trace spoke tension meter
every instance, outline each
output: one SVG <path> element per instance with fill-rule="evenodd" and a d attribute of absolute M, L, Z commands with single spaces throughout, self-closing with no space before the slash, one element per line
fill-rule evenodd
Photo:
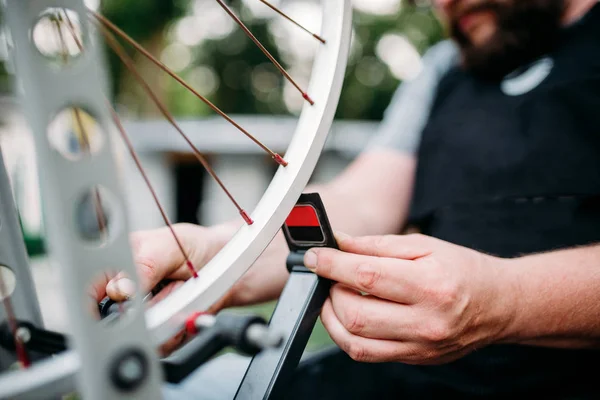
<path fill-rule="evenodd" d="M 286 264 L 290 276 L 276 306 L 269 323 L 272 328 L 282 332 L 284 343 L 276 348 L 266 349 L 254 356 L 237 391 L 236 400 L 247 399 L 279 399 L 283 397 L 301 358 L 323 305 L 328 296 L 331 285 L 330 281 L 318 276 L 304 266 L 304 254 L 310 249 L 316 247 L 338 248 L 325 208 L 318 193 L 306 193 L 301 195 L 284 223 L 282 230 L 290 250 Z"/>

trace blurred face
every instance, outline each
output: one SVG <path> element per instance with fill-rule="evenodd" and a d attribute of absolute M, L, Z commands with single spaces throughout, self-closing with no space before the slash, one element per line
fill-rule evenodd
<path fill-rule="evenodd" d="M 480 77 L 491 79 L 500 79 L 520 66 L 529 62 L 549 51 L 555 44 L 561 28 L 561 18 L 564 10 L 565 0 L 435 0 L 436 5 L 448 25 L 451 35 L 461 48 L 464 67 Z"/>

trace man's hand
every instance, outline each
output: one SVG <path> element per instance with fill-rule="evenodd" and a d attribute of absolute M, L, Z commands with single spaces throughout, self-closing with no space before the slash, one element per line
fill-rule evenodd
<path fill-rule="evenodd" d="M 99 303 L 106 295 L 116 301 L 124 301 L 135 296 L 144 296 L 156 288 L 159 283 L 168 282 L 146 305 L 151 306 L 165 298 L 192 276 L 184 256 L 169 229 L 165 227 L 151 230 L 131 233 L 130 240 L 134 261 L 140 282 L 140 288 L 136 288 L 133 281 L 123 273 L 106 274 L 103 279 L 96 281 L 90 289 L 90 297 Z M 226 233 L 219 232 L 217 228 L 206 228 L 201 226 L 189 224 L 175 224 L 173 227 L 186 253 L 194 267 L 198 270 L 202 268 L 222 246 L 227 239 Z M 222 309 L 231 300 L 226 296 L 213 306 Z"/>
<path fill-rule="evenodd" d="M 156 230 L 135 232 L 130 237 L 130 241 L 138 275 L 140 280 L 142 296 L 149 292 L 164 279 L 176 281 L 165 289 L 170 292 L 177 281 L 189 279 L 191 274 L 185 263 L 184 257 L 176 243 L 169 229 L 165 227 Z M 192 263 L 198 268 L 206 262 L 207 245 L 201 238 L 206 235 L 201 227 L 188 224 L 173 225 L 181 242 Z M 93 294 L 98 301 L 107 295 L 117 301 L 122 301 L 139 294 L 132 280 L 121 273 L 114 276 L 107 276 L 105 280 L 94 283 Z"/>
<path fill-rule="evenodd" d="M 472 250 L 422 235 L 392 236 L 378 236 L 355 238 L 338 235 L 339 250 L 321 248 L 310 250 L 305 257 L 306 266 L 321 276 L 335 281 L 321 314 L 322 321 L 334 341 L 355 360 L 363 362 L 401 362 L 409 364 L 439 364 L 457 359 L 500 338 L 513 317 L 510 304 L 511 293 L 507 293 L 498 259 Z"/>
<path fill-rule="evenodd" d="M 150 292 L 161 282 L 170 281 L 148 304 L 150 306 L 163 299 L 180 286 L 192 276 L 183 254 L 168 227 L 131 233 L 130 240 L 134 261 L 140 280 L 142 296 Z M 205 227 L 197 225 L 183 223 L 172 225 L 189 259 L 196 270 L 200 270 L 221 248 L 229 239 L 232 234 L 228 228 L 224 226 Z M 108 296 L 117 301 L 121 301 L 136 295 L 133 282 L 124 275 L 120 274 L 105 282 L 105 286 L 96 285 L 95 292 Z M 213 306 L 214 311 L 227 307 L 232 300 L 233 291 Z"/>
<path fill-rule="evenodd" d="M 107 274 L 90 288 L 90 296 L 97 303 L 107 296 L 116 301 L 124 301 L 135 296 L 144 296 L 156 288 L 159 283 L 168 282 L 145 306 L 149 307 L 165 298 L 192 276 L 183 254 L 168 227 L 163 228 L 136 232 L 131 234 L 130 239 L 134 261 L 140 282 L 140 288 L 136 288 L 134 282 L 123 273 L 113 274 Z M 207 228 L 201 226 L 189 224 L 177 224 L 173 227 L 189 259 L 197 270 L 203 267 L 220 249 L 228 237 L 227 233 L 219 227 Z M 186 337 L 183 331 L 161 346 L 161 354 L 167 355 L 182 344 Z M 231 300 L 232 294 L 228 294 L 213 306 L 212 312 L 225 307 Z M 96 313 L 96 308 L 92 307 L 92 312 Z"/>

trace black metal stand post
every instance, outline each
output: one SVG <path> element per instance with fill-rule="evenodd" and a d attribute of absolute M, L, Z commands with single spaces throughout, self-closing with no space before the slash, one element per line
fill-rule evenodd
<path fill-rule="evenodd" d="M 280 330 L 284 338 L 284 344 L 277 348 L 266 349 L 254 356 L 238 389 L 235 400 L 253 400 L 264 399 L 273 400 L 282 398 L 301 358 L 323 305 L 329 294 L 331 283 L 308 270 L 304 265 L 303 257 L 307 250 L 314 247 L 323 247 L 338 248 L 322 202 L 317 193 L 301 194 L 296 206 L 286 221 L 283 231 L 291 251 L 287 261 L 287 266 L 290 276 L 276 306 L 269 324 L 272 329 Z"/>
<path fill-rule="evenodd" d="M 330 283 L 307 270 L 302 266 L 295 266 L 274 311 L 270 323 L 271 328 L 280 331 L 285 339 L 283 344 L 277 348 L 264 350 L 253 358 L 239 387 L 235 399 L 237 400 L 278 399 L 282 397 L 291 378 L 300 360 L 321 310 L 323 304 L 329 293 Z"/>

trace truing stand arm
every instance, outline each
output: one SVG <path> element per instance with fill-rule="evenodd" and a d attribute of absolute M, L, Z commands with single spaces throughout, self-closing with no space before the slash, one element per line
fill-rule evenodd
<path fill-rule="evenodd" d="M 104 101 L 108 86 L 100 43 L 95 33 L 85 21 L 87 9 L 82 0 L 5 0 L 3 9 L 12 45 L 11 54 L 17 74 L 20 103 L 35 140 L 47 241 L 49 253 L 53 255 L 61 273 L 61 289 L 68 307 L 70 343 L 76 352 L 81 367 L 77 375 L 78 389 L 82 397 L 92 400 L 141 398 L 150 400 L 161 398 L 161 371 L 151 334 L 146 327 L 145 311 L 139 298 L 132 298 L 134 305 L 125 323 L 107 325 L 96 320 L 90 310 L 89 287 L 106 273 L 123 272 L 140 287 L 128 239 L 129 230 L 126 218 L 125 201 L 112 152 L 112 119 Z M 42 58 L 31 33 L 37 21 L 56 7 L 67 9 L 76 14 L 81 22 L 82 41 L 85 49 L 65 67 L 53 64 Z M 102 145 L 92 154 L 84 150 L 66 157 L 49 139 L 49 129 L 59 116 L 81 108 L 91 117 L 93 126 L 100 128 L 97 133 L 102 139 Z M 111 195 L 107 196 L 111 217 L 107 219 L 102 206 L 98 207 L 102 216 L 97 223 L 102 228 L 99 237 L 107 240 L 100 244 L 83 228 L 81 215 L 85 213 L 90 199 L 98 199 L 99 187 Z M 87 143 L 92 137 L 88 125 L 81 133 Z"/>
<path fill-rule="evenodd" d="M 42 317 L 39 307 L 34 283 L 29 266 L 27 253 L 20 227 L 18 213 L 13 198 L 13 193 L 3 159 L 1 150 L 0 152 L 0 265 L 9 268 L 15 276 L 15 285 L 14 290 L 10 298 L 16 317 L 34 322 L 38 326 L 43 327 Z M 18 361 L 14 352 L 10 352 L 0 348 L 0 372 L 4 371 Z M 4 308 L 0 306 L 0 324 L 7 323 L 7 316 Z"/>

